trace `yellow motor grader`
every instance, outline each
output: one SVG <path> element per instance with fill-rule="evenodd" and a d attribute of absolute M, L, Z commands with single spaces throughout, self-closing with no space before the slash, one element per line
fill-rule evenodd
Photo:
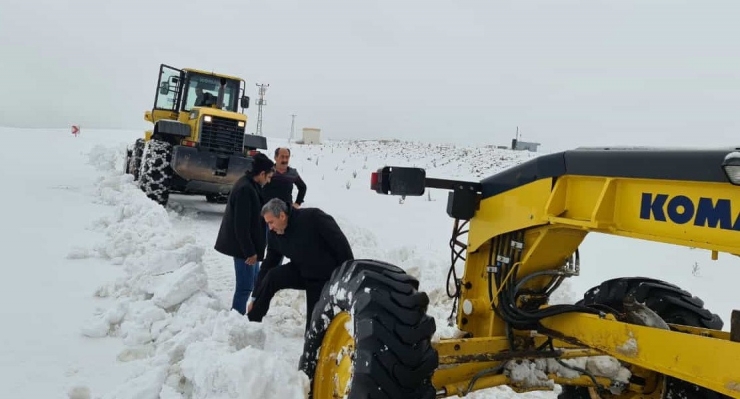
<path fill-rule="evenodd" d="M 691 399 L 740 398 L 740 312 L 732 311 L 728 332 L 721 317 L 704 308 L 703 301 L 676 285 L 657 279 L 629 276 L 606 281 L 591 289 L 575 304 L 550 304 L 549 297 L 565 279 L 580 274 L 579 247 L 588 233 L 600 233 L 704 249 L 716 260 L 720 252 L 740 255 L 740 149 L 673 149 L 631 148 L 582 148 L 541 156 L 476 182 L 428 178 L 423 168 L 385 167 L 372 174 L 371 188 L 382 195 L 421 196 L 430 188 L 448 190 L 447 214 L 454 219 L 448 287 L 459 337 L 435 339 L 436 321 L 426 313 L 429 297 L 419 290 L 419 281 L 396 266 L 377 260 L 350 260 L 335 271 L 311 317 L 299 366 L 311 378 L 311 398 L 436 398 L 459 396 L 490 387 L 507 386 L 518 392 L 563 388 L 558 398 Z M 464 260 L 464 271 L 459 277 L 454 264 Z"/>

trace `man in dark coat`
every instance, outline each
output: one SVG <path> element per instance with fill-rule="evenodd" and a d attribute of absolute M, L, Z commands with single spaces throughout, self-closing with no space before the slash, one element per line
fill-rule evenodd
<path fill-rule="evenodd" d="M 214 248 L 219 252 L 233 258 L 234 262 L 236 282 L 235 290 L 231 307 L 240 313 L 245 315 L 247 302 L 254 288 L 254 282 L 260 267 L 260 263 L 264 258 L 266 243 L 266 227 L 260 214 L 263 204 L 261 189 L 271 178 L 273 172 L 274 164 L 265 154 L 258 153 L 253 158 L 252 170 L 248 172 L 235 183 L 230 193 Z"/>
<path fill-rule="evenodd" d="M 282 200 L 275 198 L 265 204 L 261 213 L 269 229 L 267 254 L 258 278 L 258 285 L 254 292 L 254 302 L 250 303 L 247 316 L 253 321 L 261 321 L 268 310 L 271 299 L 280 289 L 297 289 L 306 291 L 306 330 L 310 324 L 311 314 L 324 286 L 334 270 L 346 261 L 354 259 L 350 244 L 332 216 L 317 208 L 294 208 L 288 205 Z M 277 261 L 284 256 L 291 261 L 279 266 Z"/>

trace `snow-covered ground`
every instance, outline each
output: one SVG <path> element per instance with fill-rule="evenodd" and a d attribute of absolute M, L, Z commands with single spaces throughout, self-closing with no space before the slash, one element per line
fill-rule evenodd
<path fill-rule="evenodd" d="M 76 138 L 66 130 L 0 129 L 4 145 L 0 149 L 0 172 L 5 187 L 2 206 L 3 277 L 0 288 L 3 327 L 0 338 L 0 369 L 5 397 L 33 398 L 303 398 L 308 379 L 296 370 L 302 344 L 304 305 L 302 293 L 287 291 L 279 293 L 263 323 L 252 323 L 229 309 L 233 278 L 232 260 L 212 250 L 224 206 L 208 204 L 202 197 L 173 196 L 167 210 L 148 200 L 122 170 L 124 147 L 142 134 L 136 131 L 86 130 Z M 292 145 L 293 163 L 309 186 L 305 206 L 317 206 L 335 216 L 348 236 L 356 256 L 387 260 L 417 276 L 433 301 L 429 311 L 437 320 L 437 335 L 445 336 L 455 331 L 445 323 L 451 307 L 445 291 L 452 220 L 445 214 L 446 192 L 433 190 L 428 196 L 405 198 L 377 195 L 369 189 L 370 172 L 383 165 L 413 165 L 425 167 L 431 177 L 477 179 L 535 155 L 491 148 L 471 148 L 391 141 L 331 141 L 319 146 Z M 594 235 L 587 238 L 581 249 L 582 273 L 561 287 L 558 301 L 574 301 L 585 290 L 610 277 L 637 275 L 665 278 L 697 294 L 728 323 L 735 289 L 734 276 L 740 275 L 740 259 L 728 255 L 712 262 L 707 251 Z M 517 395 L 503 387 L 470 394 L 471 398 L 554 398 L 552 391 Z M 270 150 L 286 141 L 269 139 Z"/>

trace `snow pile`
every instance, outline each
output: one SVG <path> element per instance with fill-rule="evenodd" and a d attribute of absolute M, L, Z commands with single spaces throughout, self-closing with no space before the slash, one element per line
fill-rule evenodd
<path fill-rule="evenodd" d="M 127 348 L 118 355 L 119 362 L 141 362 L 141 373 L 103 398 L 305 398 L 309 379 L 292 364 L 263 350 L 267 334 L 263 324 L 250 322 L 244 317 L 224 306 L 208 289 L 208 278 L 203 265 L 203 246 L 197 246 L 195 236 L 174 230 L 168 211 L 147 198 L 134 184 L 130 175 L 123 175 L 116 168 L 119 150 L 96 147 L 90 154 L 90 162 L 105 174 L 97 182 L 97 201 L 114 206 L 113 215 L 99 220 L 91 228 L 105 239 L 90 248 L 76 248 L 68 256 L 73 258 L 98 257 L 122 265 L 126 276 L 99 289 L 97 296 L 115 298 L 115 305 L 98 313 L 81 331 L 87 337 L 121 337 Z M 84 390 L 77 390 L 75 396 L 85 396 Z"/>
<path fill-rule="evenodd" d="M 578 358 L 557 360 L 553 358 L 529 360 L 517 360 L 507 362 L 504 367 L 504 373 L 511 379 L 512 383 L 517 384 L 524 388 L 533 388 L 555 389 L 555 383 L 547 374 L 553 374 L 559 377 L 573 379 L 581 376 L 580 370 L 584 370 L 596 377 L 605 377 L 624 384 L 628 383 L 632 373 L 626 368 L 622 366 L 618 359 L 610 356 L 592 356 Z"/>

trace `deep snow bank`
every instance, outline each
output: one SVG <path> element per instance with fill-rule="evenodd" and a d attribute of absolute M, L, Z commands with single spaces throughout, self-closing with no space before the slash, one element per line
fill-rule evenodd
<path fill-rule="evenodd" d="M 121 265 L 126 276 L 101 287 L 95 295 L 115 298 L 115 305 L 95 315 L 81 332 L 88 337 L 116 336 L 122 338 L 127 348 L 118 355 L 119 362 L 139 362 L 142 372 L 102 398 L 304 398 L 308 387 L 308 378 L 296 369 L 296 365 L 263 350 L 270 326 L 250 322 L 244 317 L 226 307 L 208 291 L 208 279 L 202 263 L 203 250 L 192 236 L 173 229 L 168 211 L 147 198 L 133 183 L 132 176 L 123 174 L 115 167 L 121 163 L 122 149 L 95 147 L 90 154 L 90 163 L 99 169 L 102 174 L 96 184 L 96 201 L 113 207 L 113 213 L 90 226 L 103 240 L 88 248 L 76 248 L 69 253 L 70 258 L 99 257 Z"/>

